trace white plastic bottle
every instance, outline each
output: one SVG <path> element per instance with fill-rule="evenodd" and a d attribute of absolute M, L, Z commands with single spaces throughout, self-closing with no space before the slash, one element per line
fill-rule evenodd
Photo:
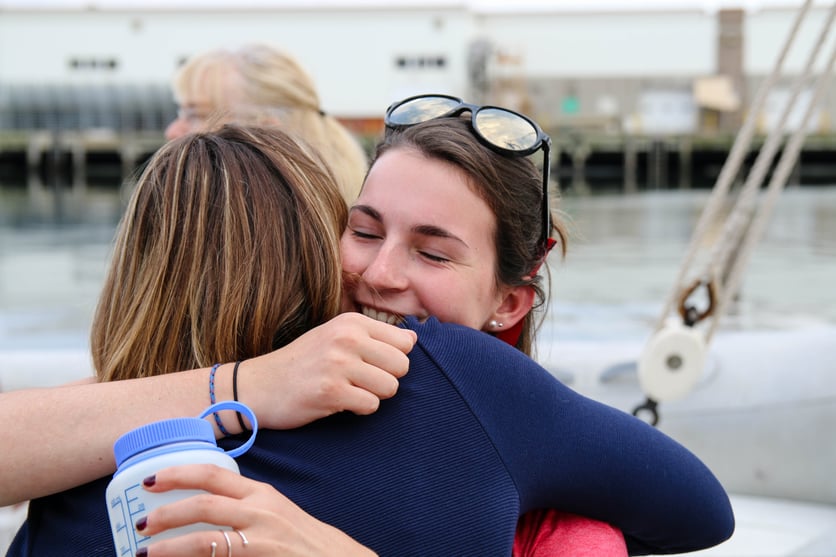
<path fill-rule="evenodd" d="M 135 556 L 137 549 L 159 540 L 173 537 L 197 530 L 218 530 L 219 526 L 202 523 L 169 530 L 150 537 L 136 531 L 135 522 L 160 506 L 201 493 L 196 490 L 175 490 L 159 493 L 148 492 L 142 486 L 143 480 L 166 467 L 185 464 L 205 463 L 214 464 L 238 473 L 239 469 L 233 457 L 243 454 L 253 444 L 257 427 L 257 422 L 251 410 L 243 404 L 231 401 L 218 403 L 209 407 L 199 418 L 190 417 L 165 420 L 142 426 L 121 436 L 114 445 L 114 451 L 117 469 L 106 491 L 109 518 L 117 556 Z M 245 413 L 253 427 L 252 434 L 247 442 L 228 453 L 217 446 L 212 425 L 203 418 L 214 412 L 230 409 Z"/>

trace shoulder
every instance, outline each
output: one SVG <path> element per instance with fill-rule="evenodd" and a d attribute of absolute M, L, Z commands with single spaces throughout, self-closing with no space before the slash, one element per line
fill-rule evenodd
<path fill-rule="evenodd" d="M 434 317 L 422 322 L 413 317 L 408 317 L 404 325 L 418 334 L 417 352 L 433 358 L 439 365 L 445 368 L 453 367 L 457 369 L 461 367 L 470 368 L 476 365 L 491 363 L 490 367 L 496 369 L 504 369 L 510 366 L 537 369 L 542 369 L 536 362 L 512 346 L 485 332 L 453 323 L 443 323 Z"/>
<path fill-rule="evenodd" d="M 528 361 L 535 365 L 533 360 L 515 348 L 485 332 L 461 325 L 450 323 L 444 323 L 433 317 L 421 322 L 413 317 L 407 317 L 404 326 L 415 331 L 419 337 L 417 345 L 427 352 L 437 356 L 445 356 L 458 357 L 463 354 L 471 358 L 475 356 L 481 359 L 499 357 L 504 359 L 508 358 L 518 361 Z"/>
<path fill-rule="evenodd" d="M 411 370 L 432 368 L 444 374 L 460 391 L 483 396 L 487 401 L 495 400 L 495 396 L 512 390 L 517 396 L 526 397 L 532 392 L 554 393 L 555 389 L 564 392 L 565 387 L 546 370 L 531 358 L 513 347 L 487 333 L 460 325 L 440 322 L 434 317 L 422 322 L 410 316 L 403 325 L 417 332 L 418 340 L 409 356 Z"/>

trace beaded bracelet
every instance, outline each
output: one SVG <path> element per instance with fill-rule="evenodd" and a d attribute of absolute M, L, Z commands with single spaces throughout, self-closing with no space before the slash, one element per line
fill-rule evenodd
<path fill-rule="evenodd" d="M 233 371 L 233 400 L 237 402 L 239 401 L 238 396 L 238 386 L 237 381 L 239 365 L 241 364 L 241 361 L 236 361 Z M 248 430 L 242 416 L 240 412 L 236 411 L 236 415 L 241 428 L 243 432 Z"/>
<path fill-rule="evenodd" d="M 209 377 L 209 385 L 210 403 L 215 405 L 216 401 L 214 385 L 215 374 L 217 370 L 222 364 L 218 363 L 212 367 Z M 213 412 L 214 419 L 222 435 L 226 436 L 230 436 L 230 434 L 223 425 L 218 413 L 217 412 Z"/>

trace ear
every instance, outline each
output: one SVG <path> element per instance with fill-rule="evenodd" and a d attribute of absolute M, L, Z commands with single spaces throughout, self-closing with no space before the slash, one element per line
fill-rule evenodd
<path fill-rule="evenodd" d="M 515 286 L 506 291 L 500 304 L 491 316 L 483 328 L 486 331 L 497 333 L 497 327 L 493 326 L 488 323 L 495 321 L 502 324 L 501 328 L 506 330 L 514 326 L 526 316 L 531 311 L 535 298 L 535 290 L 530 286 Z"/>

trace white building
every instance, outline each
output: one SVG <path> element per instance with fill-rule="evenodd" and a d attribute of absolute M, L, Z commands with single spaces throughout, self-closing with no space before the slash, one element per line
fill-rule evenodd
<path fill-rule="evenodd" d="M 326 111 L 344 118 L 378 118 L 391 101 L 415 92 L 442 91 L 473 98 L 483 95 L 503 104 L 520 106 L 547 125 L 556 125 L 568 117 L 581 121 L 611 121 L 628 129 L 655 126 L 681 132 L 697 126 L 697 103 L 693 90 L 699 80 L 723 74 L 720 40 L 722 13 L 743 14 L 730 36 L 741 39 L 731 50 L 740 67 L 727 92 L 744 104 L 773 66 L 801 2 L 658 1 L 654 3 L 553 0 L 549 2 L 451 1 L 258 1 L 150 2 L 105 0 L 0 0 L 0 88 L 82 85 L 99 86 L 157 86 L 163 92 L 176 65 L 196 51 L 254 41 L 271 41 L 295 54 L 316 79 Z M 815 3 L 786 62 L 788 72 L 799 72 L 832 3 Z M 836 102 L 832 92 L 822 114 L 836 113 Z M 663 111 L 675 98 L 676 112 Z"/>

